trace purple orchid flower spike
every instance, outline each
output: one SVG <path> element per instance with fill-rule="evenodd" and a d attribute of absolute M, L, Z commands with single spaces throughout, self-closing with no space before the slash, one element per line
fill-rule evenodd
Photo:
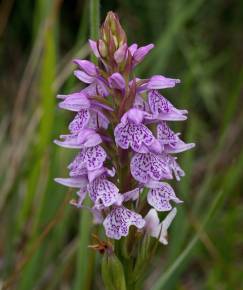
<path fill-rule="evenodd" d="M 59 140 L 53 141 L 58 145 L 65 148 L 77 149 L 77 155 L 68 167 L 67 178 L 56 178 L 55 181 L 65 186 L 76 188 L 76 199 L 71 199 L 71 204 L 80 209 L 87 209 L 83 200 L 90 199 L 92 204 L 88 209 L 92 214 L 95 223 L 103 224 L 105 233 L 108 238 L 118 240 L 129 235 L 128 241 L 134 241 L 134 245 L 139 245 L 135 242 L 141 238 L 141 245 L 147 234 L 160 240 L 162 244 L 167 244 L 167 230 L 175 215 L 177 209 L 172 209 L 172 205 L 183 203 L 176 195 L 172 187 L 166 182 L 174 178 L 179 181 L 181 177 L 185 174 L 177 162 L 177 157 L 170 155 L 194 148 L 193 142 L 188 144 L 181 140 L 179 133 L 175 133 L 170 129 L 168 121 L 183 121 L 187 119 L 187 110 L 178 109 L 168 100 L 160 94 L 158 90 L 172 88 L 179 84 L 181 80 L 157 75 L 143 79 L 136 77 L 134 69 L 146 56 L 155 45 L 150 44 L 139 47 L 136 43 L 129 45 L 124 31 L 120 24 L 116 14 L 109 12 L 105 21 L 101 28 L 100 37 L 97 41 L 89 40 L 91 51 L 98 59 L 97 64 L 87 60 L 74 59 L 74 63 L 78 66 L 73 75 L 87 86 L 80 87 L 78 92 L 65 95 L 58 95 L 60 108 L 70 111 L 74 116 L 68 126 L 69 132 L 65 135 L 61 135 Z M 156 211 L 170 211 L 164 221 L 160 222 Z M 131 251 L 136 251 L 135 247 L 129 244 Z M 132 225 L 133 230 L 129 231 Z"/>

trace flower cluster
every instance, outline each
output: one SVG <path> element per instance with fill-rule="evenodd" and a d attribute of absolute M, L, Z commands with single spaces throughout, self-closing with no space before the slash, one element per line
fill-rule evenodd
<path fill-rule="evenodd" d="M 163 228 L 156 215 L 159 211 L 170 211 L 172 207 L 171 202 L 177 203 L 181 202 L 170 185 L 166 181 L 174 178 L 178 180 L 185 174 L 178 164 L 173 154 L 193 148 L 194 144 L 186 144 L 180 138 L 178 133 L 174 133 L 168 126 L 167 121 L 181 121 L 187 119 L 187 111 L 175 108 L 158 90 L 174 87 L 180 80 L 157 75 L 147 79 L 140 79 L 135 77 L 133 72 L 135 67 L 140 63 L 153 47 L 152 44 L 140 47 L 135 44 L 128 46 L 125 33 L 120 25 L 118 17 L 110 11 L 101 29 L 101 35 L 98 41 L 90 40 L 89 44 L 93 53 L 98 59 L 98 65 L 86 60 L 73 60 L 78 68 L 74 71 L 74 75 L 88 86 L 80 91 L 67 95 L 57 95 L 61 100 L 59 107 L 76 113 L 75 117 L 68 126 L 69 134 L 60 136 L 60 140 L 54 141 L 57 145 L 68 148 L 79 149 L 78 154 L 69 166 L 69 178 L 55 178 L 57 182 L 70 187 L 78 188 L 77 200 L 72 200 L 72 204 L 80 208 L 84 207 L 83 202 L 87 194 L 94 204 L 91 209 L 96 223 L 103 223 L 108 238 L 118 239 L 129 234 L 129 226 L 133 225 L 141 230 L 145 228 L 153 236 L 158 236 Z M 142 201 L 141 195 L 145 192 L 144 188 L 148 190 L 145 203 L 148 213 L 149 207 L 153 208 L 145 218 L 138 212 Z"/>

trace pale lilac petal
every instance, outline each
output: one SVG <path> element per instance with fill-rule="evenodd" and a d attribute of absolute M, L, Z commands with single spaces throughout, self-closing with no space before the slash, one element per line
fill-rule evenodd
<path fill-rule="evenodd" d="M 97 145 L 97 146 L 81 149 L 79 153 L 68 167 L 70 170 L 70 175 L 74 176 L 73 175 L 73 174 L 78 175 L 83 168 L 85 168 L 88 170 L 94 170 L 98 169 L 102 167 L 107 155 L 105 151 L 101 146 Z"/>
<path fill-rule="evenodd" d="M 94 207 L 92 209 L 91 207 L 91 212 L 93 215 L 93 223 L 96 224 L 102 224 L 104 219 L 102 215 L 101 211 Z"/>
<path fill-rule="evenodd" d="M 153 208 L 152 207 L 144 218 L 145 222 L 146 222 L 145 227 L 145 232 L 150 235 L 158 238 L 159 233 L 158 230 L 160 222 L 157 211 Z"/>
<path fill-rule="evenodd" d="M 135 98 L 135 100 L 133 106 L 134 108 L 139 109 L 143 111 L 148 112 L 149 110 L 149 106 L 147 102 L 145 101 L 141 95 L 137 94 Z"/>
<path fill-rule="evenodd" d="M 148 89 L 160 89 L 171 88 L 175 86 L 176 84 L 180 83 L 180 80 L 178 79 L 167 78 L 161 75 L 156 75 L 152 77 L 151 77 L 147 86 Z"/>
<path fill-rule="evenodd" d="M 157 127 L 157 137 L 161 144 L 164 145 L 164 151 L 167 153 L 179 153 L 190 149 L 194 147 L 195 145 L 196 144 L 192 143 L 187 144 L 182 141 L 179 137 L 179 133 L 175 134 L 167 125 L 166 122 L 161 122 Z"/>
<path fill-rule="evenodd" d="M 68 125 L 70 126 L 68 127 L 71 133 L 76 134 L 78 133 L 88 125 L 90 118 L 90 114 L 89 110 L 85 109 L 79 111 L 72 122 Z"/>
<path fill-rule="evenodd" d="M 171 210 L 172 206 L 171 207 L 170 201 L 174 201 L 176 203 L 181 203 L 182 201 L 176 197 L 175 193 L 172 187 L 167 183 L 165 183 L 163 182 L 159 188 L 154 189 L 150 189 L 148 193 L 147 198 L 148 203 L 152 206 L 158 211 L 167 211 Z"/>
<path fill-rule="evenodd" d="M 88 127 L 95 130 L 99 128 L 107 129 L 109 124 L 109 121 L 105 115 L 100 112 L 97 112 L 91 111 L 90 114 L 91 115 L 89 121 Z"/>
<path fill-rule="evenodd" d="M 89 40 L 89 44 L 92 51 L 97 58 L 101 57 L 100 56 L 97 46 L 97 42 L 90 39 Z"/>
<path fill-rule="evenodd" d="M 98 95 L 100 95 L 105 97 L 109 95 L 108 85 L 101 77 L 97 79 L 96 80 L 96 84 Z"/>
<path fill-rule="evenodd" d="M 85 83 L 92 83 L 97 79 L 94 77 L 89 75 L 83 71 L 79 70 L 75 70 L 74 73 L 75 76 L 80 80 Z"/>
<path fill-rule="evenodd" d="M 59 137 L 63 140 L 54 140 L 54 143 L 62 147 L 67 148 L 78 149 L 83 148 L 83 144 L 80 144 L 79 140 L 78 142 L 78 136 L 75 134 L 71 134 L 67 135 L 62 135 Z"/>
<path fill-rule="evenodd" d="M 103 223 L 107 237 L 118 240 L 123 236 L 127 236 L 129 232 L 129 227 L 132 225 L 136 226 L 139 229 L 143 228 L 145 224 L 145 222 L 141 215 L 134 212 L 122 206 L 118 207 L 114 207 L 110 213 L 105 219 Z"/>
<path fill-rule="evenodd" d="M 87 60 L 83 60 L 75 59 L 72 61 L 79 66 L 85 73 L 91 76 L 97 76 L 97 67 L 91 62 Z"/>
<path fill-rule="evenodd" d="M 177 181 L 179 181 L 181 176 L 182 177 L 185 176 L 185 173 L 176 161 L 177 158 L 175 157 L 173 157 L 169 155 L 167 155 L 167 162 L 170 168 L 170 169 L 174 174 Z"/>
<path fill-rule="evenodd" d="M 76 200 L 71 200 L 70 203 L 71 204 L 77 207 L 77 208 L 81 208 L 83 204 L 83 202 L 87 194 L 87 190 L 86 187 L 81 189 L 76 193 L 78 195 L 78 199 Z"/>
<path fill-rule="evenodd" d="M 146 153 L 144 154 L 138 153 L 133 156 L 130 166 L 132 176 L 138 181 L 144 184 L 148 183 L 152 180 L 158 181 L 162 179 L 172 179 L 172 177 L 171 170 L 166 161 L 158 155 L 153 153 Z"/>
<path fill-rule="evenodd" d="M 139 152 L 144 151 L 143 146 L 143 145 L 148 146 L 150 146 L 153 142 L 155 138 L 154 137 L 152 133 L 145 125 L 141 124 L 137 125 L 133 123 L 127 122 L 125 125 L 121 123 L 117 125 L 114 131 L 115 140 L 117 145 L 124 149 L 129 149 L 129 145 L 135 152 Z"/>
<path fill-rule="evenodd" d="M 87 186 L 91 200 L 95 203 L 98 208 L 99 204 L 104 207 L 108 207 L 115 203 L 119 197 L 118 192 L 119 194 L 119 189 L 110 181 L 102 177 L 98 177 L 100 178 L 96 178 L 93 182 L 89 183 L 88 188 Z"/>
<path fill-rule="evenodd" d="M 66 96 L 64 100 L 65 101 L 60 102 L 58 106 L 63 109 L 64 109 L 77 112 L 83 109 L 88 109 L 90 106 L 90 102 L 86 96 L 82 93 L 78 92 L 80 93 L 74 93 L 67 95 Z"/>
<path fill-rule="evenodd" d="M 97 177 L 101 176 L 108 171 L 107 170 L 105 167 L 100 167 L 102 168 L 98 168 L 94 170 L 90 171 L 87 172 L 89 182 L 93 182 Z"/>
<path fill-rule="evenodd" d="M 114 54 L 114 58 L 117 64 L 119 64 L 126 59 L 127 51 L 127 44 L 125 43 L 119 47 L 115 52 Z"/>
<path fill-rule="evenodd" d="M 148 94 L 148 98 L 149 104 L 151 111 L 157 119 L 161 120 L 172 121 L 178 121 L 185 120 L 188 118 L 184 115 L 188 113 L 187 112 L 186 110 L 181 110 L 177 109 L 165 98 L 156 91 L 150 91 Z"/>
<path fill-rule="evenodd" d="M 144 119 L 149 120 L 153 118 L 153 116 L 142 110 L 136 108 L 132 108 L 125 113 L 121 119 L 121 122 L 124 124 L 126 124 L 127 120 L 128 120 L 138 125 L 138 124 L 142 123 Z"/>
<path fill-rule="evenodd" d="M 78 176 L 80 177 L 64 178 L 55 178 L 54 180 L 58 183 L 59 183 L 65 186 L 76 188 L 85 188 L 87 185 L 88 181 L 86 177 L 84 176 Z"/>
<path fill-rule="evenodd" d="M 150 51 L 154 46 L 153 44 L 150 44 L 139 48 L 134 52 L 133 56 L 134 64 L 137 64 L 141 62 L 144 58 Z"/>
<path fill-rule="evenodd" d="M 128 47 L 130 48 L 128 48 L 132 56 L 133 56 L 136 51 L 138 47 L 139 46 L 135 43 L 130 46 Z"/>
<path fill-rule="evenodd" d="M 78 142 L 82 144 L 83 144 L 84 147 L 92 147 L 100 144 L 101 142 L 102 144 L 102 140 L 99 134 L 96 133 L 95 130 L 91 129 L 83 129 L 78 135 Z"/>
<path fill-rule="evenodd" d="M 116 89 L 122 90 L 125 89 L 126 84 L 124 79 L 122 75 L 120 73 L 116 72 L 117 73 L 113 73 L 108 79 L 110 87 Z"/>
<path fill-rule="evenodd" d="M 138 188 L 136 188 L 132 190 L 127 192 L 122 195 L 125 202 L 126 201 L 132 200 L 134 201 L 138 199 L 139 197 L 140 189 Z"/>

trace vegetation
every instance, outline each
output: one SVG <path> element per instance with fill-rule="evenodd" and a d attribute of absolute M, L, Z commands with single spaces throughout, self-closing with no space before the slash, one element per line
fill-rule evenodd
<path fill-rule="evenodd" d="M 243 84 L 243 1 L 200 0 L 144 1 L 133 0 L 113 1 L 103 0 L 100 7 L 102 20 L 109 9 L 118 12 L 120 19 L 128 34 L 128 39 L 141 45 L 153 42 L 156 46 L 136 72 L 141 76 L 160 74 L 182 79 L 182 84 L 175 89 L 166 91 L 175 105 L 188 109 L 191 117 L 186 123 L 175 124 L 183 133 L 184 140 L 196 142 L 196 149 L 182 154 L 180 163 L 187 174 L 177 186 L 176 190 L 185 202 L 183 206 L 178 206 L 178 214 L 169 233 L 169 245 L 160 249 L 147 274 L 146 289 L 159 290 L 194 290 L 205 289 L 220 290 L 243 289 L 243 237 L 241 233 L 243 217 L 242 188 L 243 156 L 242 144 L 243 138 L 242 90 Z M 69 289 L 80 290 L 103 289 L 100 271 L 101 255 L 88 248 L 93 242 L 89 232 L 97 231 L 91 224 L 89 212 L 76 210 L 68 204 L 75 192 L 67 191 L 53 181 L 54 177 L 67 175 L 66 166 L 74 153 L 57 147 L 53 143 L 72 115 L 57 108 L 55 94 L 75 91 L 81 84 L 72 76 L 73 65 L 71 61 L 74 57 L 85 58 L 89 56 L 87 41 L 90 34 L 89 23 L 89 1 L 32 0 L 2 0 L 0 7 L 1 66 L 0 77 L 1 96 L 0 101 L 0 211 L 1 222 L 0 235 L 0 270 L 3 289 L 33 290 Z"/>

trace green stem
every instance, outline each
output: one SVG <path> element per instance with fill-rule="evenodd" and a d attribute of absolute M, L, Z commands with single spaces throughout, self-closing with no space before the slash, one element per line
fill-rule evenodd
<path fill-rule="evenodd" d="M 99 35 L 100 14 L 100 5 L 99 0 L 90 0 L 90 35 L 91 39 L 96 40 L 98 39 Z M 97 60 L 95 56 L 93 54 L 91 57 L 91 61 L 95 63 L 97 63 Z"/>

